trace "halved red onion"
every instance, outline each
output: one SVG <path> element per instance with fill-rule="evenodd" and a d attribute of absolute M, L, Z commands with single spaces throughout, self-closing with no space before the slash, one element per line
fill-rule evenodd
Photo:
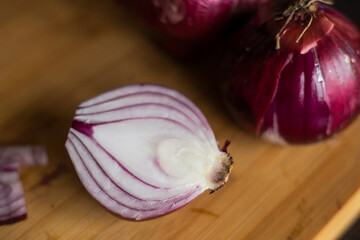
<path fill-rule="evenodd" d="M 170 212 L 183 206 L 207 189 L 214 191 L 223 186 L 226 182 L 231 168 L 232 160 L 224 147 L 223 152 L 219 150 L 213 133 L 206 119 L 199 109 L 185 96 L 174 90 L 165 87 L 154 85 L 139 84 L 123 87 L 100 95 L 81 104 L 78 108 L 69 133 L 66 147 L 81 181 L 90 194 L 105 207 L 114 213 L 126 218 L 138 220 L 159 216 Z"/>
<path fill-rule="evenodd" d="M 27 216 L 27 211 L 23 188 L 21 183 L 19 169 L 21 165 L 44 165 L 48 162 L 46 152 L 44 148 L 40 146 L 13 146 L 9 147 L 0 147 L 0 225 L 12 223 L 25 219 Z"/>
<path fill-rule="evenodd" d="M 283 143 L 302 143 L 318 141 L 329 137 L 343 129 L 353 121 L 360 111 L 360 33 L 357 27 L 333 8 L 325 3 L 331 1 L 316 1 L 304 0 L 302 1 L 289 1 L 286 10 L 279 11 L 279 6 L 274 4 L 266 6 L 262 11 L 263 19 L 267 20 L 262 26 L 246 35 L 241 35 L 235 40 L 228 58 L 226 77 L 223 81 L 225 98 L 232 112 L 243 125 L 249 126 L 259 136 L 271 141 Z M 273 16 L 269 21 L 267 16 Z M 275 16 L 279 12 L 284 13 Z"/>

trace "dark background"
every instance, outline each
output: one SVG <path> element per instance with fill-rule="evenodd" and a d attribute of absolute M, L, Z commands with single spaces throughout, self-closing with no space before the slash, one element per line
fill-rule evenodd
<path fill-rule="evenodd" d="M 360 0 L 336 0 L 334 6 L 349 18 L 360 28 Z M 356 222 L 344 235 L 341 239 L 342 240 L 360 240 L 360 215 L 358 219 Z"/>
<path fill-rule="evenodd" d="M 347 16 L 352 20 L 360 27 L 360 1 L 358 0 L 336 0 L 334 6 Z"/>

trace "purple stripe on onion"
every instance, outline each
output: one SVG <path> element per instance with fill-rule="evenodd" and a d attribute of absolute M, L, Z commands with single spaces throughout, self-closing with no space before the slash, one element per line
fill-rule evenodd
<path fill-rule="evenodd" d="M 232 161 L 225 148 L 220 152 L 211 128 L 203 114 L 188 98 L 176 91 L 165 87 L 154 85 L 130 85 L 102 94 L 83 103 L 78 107 L 66 144 L 67 149 L 81 181 L 87 190 L 99 203 L 112 212 L 125 218 L 139 220 L 151 218 L 166 214 L 183 206 L 207 189 L 214 191 L 226 184 L 231 167 Z"/>
<path fill-rule="evenodd" d="M 242 125 L 268 140 L 280 143 L 305 143 L 318 141 L 327 138 L 340 131 L 350 124 L 359 113 L 360 105 L 360 33 L 356 26 L 330 6 L 331 1 L 315 1 L 304 0 L 300 1 L 292 1 L 284 8 L 280 5 L 271 4 L 262 6 L 260 18 L 265 22 L 260 27 L 245 35 L 235 36 L 234 44 L 231 48 L 236 50 L 228 55 L 225 62 L 226 78 L 222 79 L 224 95 L 230 110 Z M 269 21 L 267 16 L 273 16 Z M 252 22 L 259 22 L 259 15 L 257 20 Z"/>

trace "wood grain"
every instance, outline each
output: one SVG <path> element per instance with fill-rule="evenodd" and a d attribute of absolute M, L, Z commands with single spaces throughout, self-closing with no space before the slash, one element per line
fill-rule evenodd
<path fill-rule="evenodd" d="M 0 117 L 0 144 L 44 144 L 49 151 L 50 163 L 47 167 L 22 167 L 21 176 L 24 186 L 29 212 L 28 220 L 11 225 L 0 227 L 0 239 L 17 240 L 94 239 L 98 240 L 119 239 L 313 239 L 343 207 L 354 209 L 357 205 L 346 205 L 351 196 L 360 189 L 360 118 L 336 138 L 313 145 L 282 147 L 259 140 L 241 130 L 232 120 L 224 109 L 215 85 L 209 84 L 204 69 L 198 72 L 193 64 L 180 62 L 168 55 L 135 25 L 128 14 L 109 0 L 102 1 L 58 0 L 48 1 L 2 0 L 0 10 Z M 226 187 L 211 195 L 205 193 L 183 208 L 173 213 L 150 221 L 132 222 L 115 217 L 98 205 L 82 187 L 64 147 L 67 132 L 76 107 L 79 103 L 104 91 L 128 84 L 142 82 L 161 84 L 175 88 L 184 93 L 201 108 L 211 124 L 219 142 L 231 140 L 230 150 L 235 161 L 234 170 Z M 327 240 L 331 239 L 336 233 L 329 233 Z M 351 221 L 346 216 L 341 221 Z"/>

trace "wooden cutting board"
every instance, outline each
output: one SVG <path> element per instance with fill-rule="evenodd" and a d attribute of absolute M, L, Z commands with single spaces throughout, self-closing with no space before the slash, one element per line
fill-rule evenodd
<path fill-rule="evenodd" d="M 232 120 L 225 110 L 215 86 L 208 83 L 206 77 L 188 63 L 180 63 L 156 46 L 152 40 L 134 25 L 128 14 L 109 0 L 101 1 L 58 0 L 48 1 L 2 0 L 0 10 L 0 145 L 43 144 L 47 147 L 50 163 L 45 167 L 23 167 L 21 173 L 28 206 L 29 215 L 27 220 L 15 224 L 0 227 L 0 239 L 13 240 L 98 239 L 311 239 L 316 236 L 320 239 L 333 239 L 354 219 L 360 208 L 360 118 L 334 139 L 311 145 L 282 147 L 259 140 L 241 130 Z M 211 195 L 204 193 L 182 209 L 168 215 L 148 221 L 138 222 L 127 221 L 112 215 L 101 207 L 85 190 L 78 179 L 64 146 L 66 137 L 76 106 L 81 102 L 102 92 L 128 84 L 142 82 L 162 84 L 182 91 L 199 106 L 207 117 L 220 143 L 228 139 L 232 141 L 230 151 L 234 159 L 234 169 L 227 186 Z"/>

